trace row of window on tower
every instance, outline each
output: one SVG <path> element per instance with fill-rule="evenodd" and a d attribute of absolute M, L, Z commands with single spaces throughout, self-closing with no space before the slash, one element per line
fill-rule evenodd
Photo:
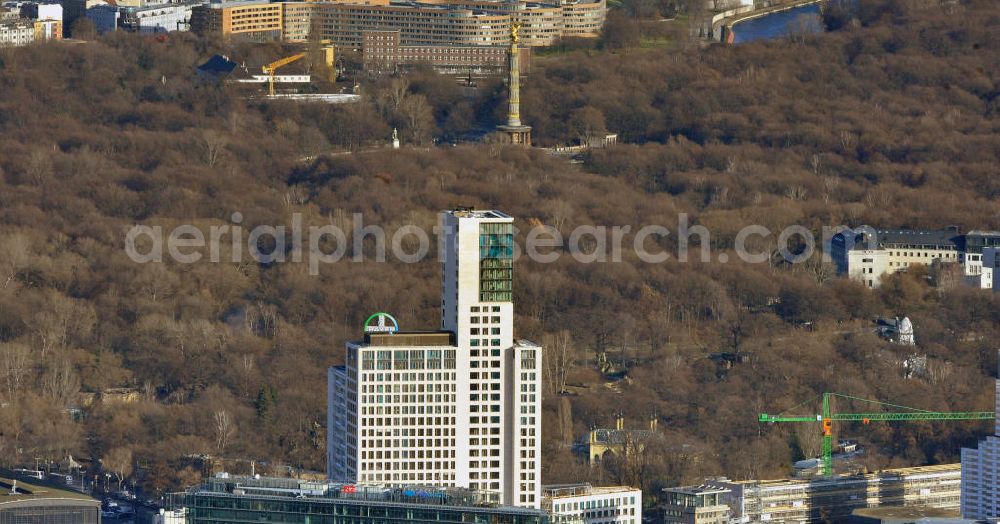
<path fill-rule="evenodd" d="M 364 430 L 361 433 L 363 437 L 409 437 L 413 436 L 420 437 L 442 437 L 455 436 L 455 431 L 454 427 L 444 427 L 440 426 L 428 427 L 406 428 L 394 427 L 390 428 L 386 427 L 376 429 Z M 442 419 L 436 417 L 432 420 L 440 422 Z M 433 422 L 429 418 L 428 422 Z"/>
<path fill-rule="evenodd" d="M 426 422 L 424 417 L 394 417 L 390 418 L 368 417 L 361 418 L 361 426 L 366 427 L 382 427 L 385 425 L 392 424 L 396 426 L 419 426 L 431 424 L 439 425 L 444 424 L 455 425 L 455 417 L 426 417 Z M 432 419 L 442 421 L 444 422 L 433 422 Z"/>

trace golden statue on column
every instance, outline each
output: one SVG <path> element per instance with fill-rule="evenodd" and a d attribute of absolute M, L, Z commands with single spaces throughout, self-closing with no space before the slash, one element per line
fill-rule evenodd
<path fill-rule="evenodd" d="M 510 143 L 531 146 L 531 127 L 522 125 L 520 118 L 519 99 L 520 53 L 518 46 L 520 39 L 519 35 L 521 24 L 516 21 L 512 21 L 510 35 L 511 42 L 509 53 L 509 100 L 507 120 L 505 125 L 498 126 L 498 131 L 504 134 Z"/>

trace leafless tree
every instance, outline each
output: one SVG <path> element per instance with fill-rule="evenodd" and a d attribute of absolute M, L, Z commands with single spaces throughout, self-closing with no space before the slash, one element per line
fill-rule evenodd
<path fill-rule="evenodd" d="M 543 376 L 545 377 L 546 391 L 547 395 L 556 395 L 565 391 L 568 371 L 572 364 L 572 341 L 568 330 L 563 330 L 553 335 L 546 335 L 543 340 L 544 349 L 543 366 Z"/>
<path fill-rule="evenodd" d="M 254 355 L 250 354 L 243 354 L 241 361 L 242 365 L 241 369 L 242 383 L 242 387 L 244 396 L 249 396 L 251 383 L 256 367 L 256 363 Z"/>
<path fill-rule="evenodd" d="M 408 80 L 401 77 L 397 77 L 392 80 L 389 85 L 381 94 L 383 107 L 390 112 L 394 112 L 398 110 L 409 95 L 409 89 L 410 85 Z"/>
<path fill-rule="evenodd" d="M 278 317 L 276 308 L 272 305 L 259 302 L 254 306 L 248 308 L 245 317 L 245 324 L 248 331 L 258 336 L 266 338 L 273 338 L 277 332 L 277 323 Z"/>
<path fill-rule="evenodd" d="M 101 461 L 104 468 L 114 473 L 117 479 L 118 485 L 120 491 L 124 482 L 133 472 L 133 452 L 131 448 L 121 447 L 117 447 L 108 452 Z"/>
<path fill-rule="evenodd" d="M 202 140 L 201 144 L 205 154 L 205 163 L 210 167 L 214 167 L 219 160 L 221 155 L 228 144 L 228 140 L 225 134 L 212 130 L 207 129 L 202 131 Z"/>
<path fill-rule="evenodd" d="M 214 413 L 215 433 L 216 448 L 219 454 L 223 455 L 230 442 L 231 438 L 235 435 L 236 431 L 235 424 L 227 410 L 219 410 Z"/>
<path fill-rule="evenodd" d="M 930 275 L 938 292 L 942 294 L 959 286 L 964 280 L 964 272 L 962 266 L 956 263 L 943 262 L 939 260 L 935 260 L 931 265 L 930 270 Z"/>
<path fill-rule="evenodd" d="M 853 150 L 856 146 L 858 142 L 858 136 L 856 133 L 846 130 L 842 130 L 839 134 L 839 139 L 841 147 L 844 152 L 853 152 Z"/>
<path fill-rule="evenodd" d="M 869 192 L 865 196 L 865 204 L 871 209 L 884 209 L 889 207 L 893 200 L 892 194 L 888 191 L 880 187 Z"/>
<path fill-rule="evenodd" d="M 96 314 L 92 305 L 83 301 L 75 300 L 53 291 L 47 295 L 47 309 L 39 312 L 27 320 L 28 327 L 34 336 L 41 360 L 45 358 L 51 351 L 65 349 L 70 345 L 71 339 L 82 340 L 90 335 L 96 323 Z"/>
<path fill-rule="evenodd" d="M 788 24 L 788 36 L 791 41 L 797 43 L 803 43 L 810 35 L 814 34 L 821 23 L 816 15 L 804 14 L 797 17 Z"/>
<path fill-rule="evenodd" d="M 488 153 L 489 157 L 494 159 L 499 158 L 504 148 L 508 143 L 505 137 L 499 133 L 492 133 L 483 138 L 483 143 L 488 146 Z"/>
<path fill-rule="evenodd" d="M 36 149 L 31 152 L 28 160 L 27 171 L 26 173 L 29 180 L 36 185 L 42 185 L 53 176 L 55 170 L 51 151 L 45 151 L 40 149 Z"/>
<path fill-rule="evenodd" d="M 67 359 L 63 358 L 48 367 L 43 378 L 43 387 L 46 394 L 61 406 L 69 406 L 73 401 L 80 388 L 80 383 L 79 378 L 71 362 Z"/>
<path fill-rule="evenodd" d="M 3 247 L 0 251 L 0 289 L 8 288 L 20 271 L 29 265 L 31 260 L 30 247 L 30 240 L 26 235 L 19 233 L 0 236 L 0 243 Z"/>
<path fill-rule="evenodd" d="M 650 453 L 649 445 L 655 441 L 659 443 L 659 435 L 653 435 L 644 437 L 635 432 L 627 432 L 622 435 L 623 441 L 613 456 L 609 456 L 606 464 L 616 483 L 629 486 L 644 487 L 651 481 L 648 477 L 653 461 L 657 460 L 658 453 Z"/>
<path fill-rule="evenodd" d="M 794 432 L 796 440 L 805 458 L 814 458 L 819 456 L 822 450 L 822 436 L 817 425 L 803 424 L 799 424 L 794 426 Z"/>
<path fill-rule="evenodd" d="M 21 394 L 33 369 L 34 361 L 31 349 L 27 345 L 16 342 L 0 344 L 0 375 L 6 387 L 8 399 L 13 399 Z"/>
<path fill-rule="evenodd" d="M 434 122 L 432 110 L 426 99 L 423 95 L 409 95 L 404 98 L 398 109 L 405 123 L 406 128 L 414 142 L 420 144 L 425 142 L 429 136 L 434 126 Z"/>
<path fill-rule="evenodd" d="M 549 207 L 553 227 L 560 231 L 573 213 L 573 208 L 572 204 L 562 199 L 554 200 Z"/>
<path fill-rule="evenodd" d="M 785 193 L 788 198 L 792 200 L 801 201 L 805 199 L 808 193 L 807 188 L 801 185 L 796 185 L 786 188 L 786 193 Z"/>

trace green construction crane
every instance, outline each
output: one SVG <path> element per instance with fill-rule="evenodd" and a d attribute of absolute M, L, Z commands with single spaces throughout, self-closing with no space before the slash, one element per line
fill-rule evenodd
<path fill-rule="evenodd" d="M 823 443 L 822 448 L 822 470 L 824 475 L 829 476 L 833 474 L 832 458 L 833 446 L 832 422 L 837 421 L 859 421 L 865 424 L 875 421 L 910 421 L 933 420 L 986 420 L 994 418 L 994 412 L 936 412 L 876 401 L 835 393 L 823 393 L 822 398 L 822 413 L 814 416 L 791 416 L 760 414 L 759 423 L 820 423 L 822 427 Z M 831 413 L 831 401 L 833 397 L 865 402 L 902 410 L 893 412 L 847 413 Z M 818 399 L 812 399 L 782 413 L 786 413 Z"/>

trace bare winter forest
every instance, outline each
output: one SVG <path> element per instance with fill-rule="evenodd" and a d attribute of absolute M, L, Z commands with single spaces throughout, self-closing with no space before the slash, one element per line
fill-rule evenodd
<path fill-rule="evenodd" d="M 745 225 L 824 227 L 841 224 L 901 228 L 1000 229 L 1000 14 L 992 0 L 949 2 L 873 0 L 863 13 L 830 19 L 831 33 L 729 47 L 654 50 L 624 42 L 538 56 L 522 89 L 523 114 L 541 145 L 565 144 L 614 131 L 623 144 L 588 154 L 581 165 L 534 150 L 485 145 L 433 146 L 498 121 L 505 107 L 502 82 L 485 82 L 470 96 L 451 79 L 424 72 L 362 84 L 363 102 L 335 106 L 250 102 L 225 85 L 197 82 L 192 71 L 221 46 L 181 33 L 165 41 L 118 33 L 87 44 L 0 49 L 0 464 L 11 466 L 72 457 L 120 465 L 122 475 L 159 492 L 194 481 L 202 471 L 190 456 L 206 455 L 317 470 L 324 469 L 326 368 L 342 362 L 344 342 L 359 337 L 361 322 L 373 311 L 391 311 L 408 330 L 438 327 L 440 268 L 436 262 L 332 263 L 311 277 L 305 264 L 199 263 L 136 264 L 124 254 L 125 233 L 132 224 L 209 227 L 242 212 L 245 227 L 287 224 L 295 212 L 312 224 L 347 224 L 355 212 L 389 230 L 408 223 L 431 229 L 439 210 L 464 205 L 505 210 L 523 233 L 542 222 L 567 233 L 579 225 L 664 225 L 674 231 L 680 212 L 712 231 L 712 249 L 731 251 L 735 233 Z M 738 478 L 785 476 L 792 460 L 818 452 L 816 433 L 758 426 L 756 413 L 780 411 L 827 390 L 934 410 L 991 410 L 1000 316 L 999 295 L 956 284 L 937 268 L 918 268 L 890 279 L 876 292 L 842 279 L 820 260 L 791 266 L 776 255 L 773 239 L 754 246 L 773 255 L 762 264 L 624 261 L 582 264 L 567 256 L 550 265 L 521 260 L 515 267 L 517 334 L 547 346 L 544 481 L 597 480 L 640 483 L 649 490 L 723 474 Z M 956 461 L 959 449 L 989 431 L 986 423 L 923 423 L 845 427 L 844 434 L 867 443 L 869 467 Z M 621 410 L 635 427 L 656 413 L 662 435 L 638 461 L 611 461 L 592 469 L 574 454 L 571 443 Z M 929 356 L 928 373 L 907 379 L 900 364 L 912 351 L 874 336 L 871 318 L 906 314 L 916 324 L 917 352 Z M 721 352 L 749 355 L 743 362 L 726 368 L 707 357 Z M 395 151 L 383 147 L 395 126 L 408 147 Z"/>

